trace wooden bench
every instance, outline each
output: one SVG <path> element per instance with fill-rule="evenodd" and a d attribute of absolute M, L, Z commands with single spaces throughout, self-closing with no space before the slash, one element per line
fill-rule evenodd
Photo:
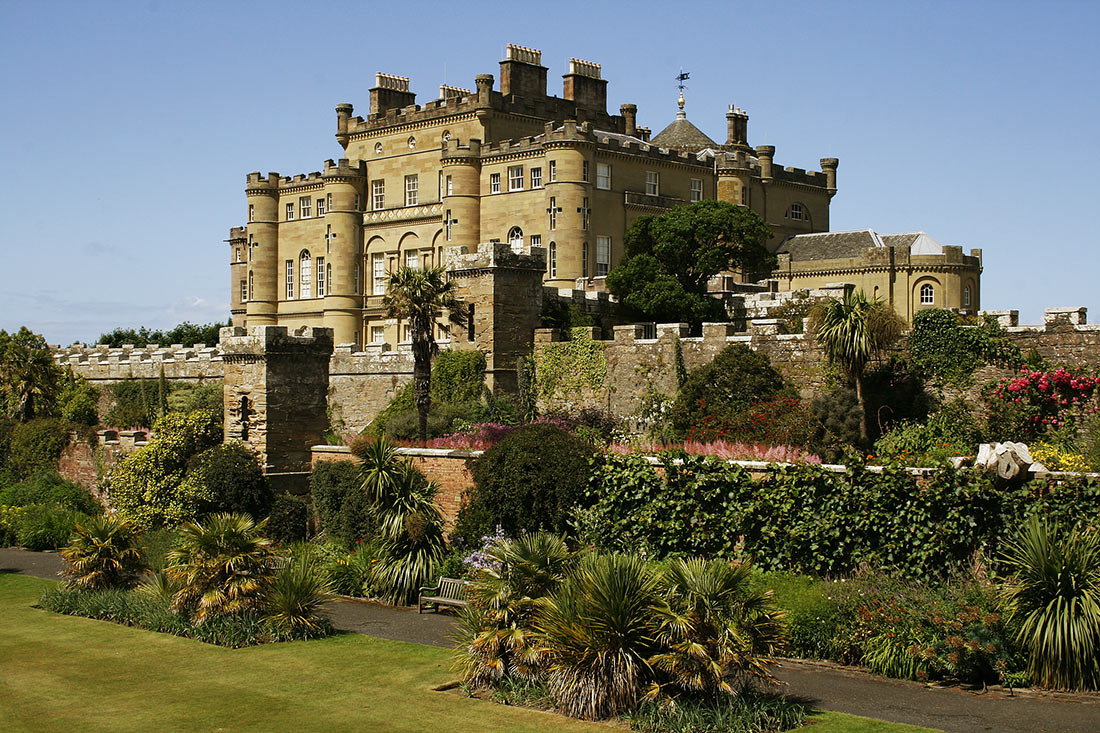
<path fill-rule="evenodd" d="M 418 614 L 423 612 L 424 604 L 429 603 L 436 604 L 436 611 L 440 605 L 463 607 L 470 605 L 467 596 L 469 581 L 451 578 L 441 577 L 437 586 L 431 587 L 423 587 L 419 588 L 418 607 Z"/>

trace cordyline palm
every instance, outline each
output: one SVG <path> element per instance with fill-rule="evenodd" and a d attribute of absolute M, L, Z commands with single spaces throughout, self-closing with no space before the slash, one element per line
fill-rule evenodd
<path fill-rule="evenodd" d="M 267 520 L 257 523 L 245 514 L 214 514 L 199 522 L 183 524 L 178 544 L 168 555 L 167 579 L 178 588 L 172 601 L 173 611 L 193 610 L 194 623 L 200 624 L 215 616 L 232 615 L 259 608 L 263 602 L 263 591 L 274 570 L 274 555 L 270 549 L 271 542 L 262 536 Z"/>
<path fill-rule="evenodd" d="M 14 416 L 21 421 L 27 421 L 44 412 L 50 403 L 56 398 L 60 385 L 61 372 L 49 350 L 43 345 L 21 337 L 25 334 L 21 331 L 9 341 L 0 358 L 3 382 L 8 386 L 14 405 Z"/>
<path fill-rule="evenodd" d="M 424 442 L 427 438 L 427 422 L 431 401 L 430 391 L 431 359 L 439 351 L 434 336 L 434 328 L 445 311 L 448 321 L 457 324 L 463 323 L 465 312 L 463 304 L 455 295 L 456 287 L 454 282 L 447 279 L 444 268 L 415 269 L 401 266 L 389 279 L 387 293 L 383 301 L 388 317 L 408 320 L 414 360 L 413 379 L 414 399 L 418 412 L 418 439 Z"/>
<path fill-rule="evenodd" d="M 863 376 L 866 365 L 874 355 L 896 342 L 901 333 L 902 323 L 888 304 L 877 299 L 868 299 L 863 291 L 849 292 L 843 300 L 830 299 L 817 306 L 812 316 L 813 330 L 822 346 L 828 360 L 846 373 L 854 382 L 861 415 L 860 428 L 860 439 L 865 446 L 869 439 L 868 421 L 864 397 Z"/>

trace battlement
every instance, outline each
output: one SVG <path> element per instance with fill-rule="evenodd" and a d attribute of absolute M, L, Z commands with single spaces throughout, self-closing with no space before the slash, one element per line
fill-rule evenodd
<path fill-rule="evenodd" d="M 810 171 L 800 168 L 787 166 L 783 168 L 773 168 L 773 180 L 792 183 L 797 183 L 819 187 L 824 187 L 827 182 L 827 176 L 825 172 L 821 171 Z"/>
<path fill-rule="evenodd" d="M 601 79 L 601 65 L 597 63 L 571 58 L 569 62 L 569 74 L 575 74 L 595 79 Z"/>
<path fill-rule="evenodd" d="M 485 242 L 479 244 L 475 252 L 470 252 L 468 247 L 464 246 L 449 247 L 447 251 L 447 271 L 452 274 L 460 272 L 497 268 L 546 271 L 546 250 L 542 247 L 532 247 L 527 245 L 524 251 L 516 252 L 508 242 Z"/>
<path fill-rule="evenodd" d="M 486 145 L 478 141 L 479 155 L 484 158 L 507 155 L 514 155 L 570 146 L 595 145 L 607 151 L 648 158 L 677 164 L 710 167 L 707 162 L 688 152 L 659 147 L 623 136 L 619 133 L 595 129 L 591 123 L 568 120 L 560 125 L 551 122 L 545 123 L 543 134 L 499 141 Z M 452 152 L 462 150 L 457 141 L 452 139 L 445 150 L 443 158 L 456 157 Z"/>
<path fill-rule="evenodd" d="M 284 326 L 262 325 L 245 327 L 225 327 L 220 330 L 220 345 L 223 357 L 228 359 L 236 356 L 272 353 L 284 353 L 309 350 L 318 353 L 330 354 L 333 350 L 333 329 L 307 326 L 292 330 Z"/>
<path fill-rule="evenodd" d="M 378 72 L 375 74 L 375 85 L 377 88 L 403 92 L 410 92 L 410 78 Z"/>
<path fill-rule="evenodd" d="M 360 160 L 350 161 L 346 158 L 342 158 L 337 161 L 330 159 L 324 160 L 324 172 L 321 176 L 326 179 L 344 177 L 365 178 L 367 174 L 367 165 L 365 161 Z"/>
<path fill-rule="evenodd" d="M 169 346 L 151 345 L 144 347 L 125 346 L 118 348 L 110 348 L 100 345 L 90 347 L 79 345 L 54 349 L 53 354 L 56 363 L 63 368 L 71 368 L 74 373 L 94 382 L 111 382 L 132 379 L 157 379 L 163 374 L 166 379 L 176 381 L 200 381 L 222 378 L 224 368 L 221 350 L 217 347 L 207 347 L 201 344 L 186 348 L 178 344 Z"/>
<path fill-rule="evenodd" d="M 315 171 L 308 174 L 299 174 L 292 176 L 285 176 L 280 179 L 280 189 L 295 188 L 299 187 L 305 184 L 320 184 L 322 181 L 322 173 Z"/>
<path fill-rule="evenodd" d="M 280 182 L 282 179 L 278 172 L 270 172 L 265 176 L 259 172 L 253 172 L 246 175 L 246 195 L 271 195 L 277 192 Z"/>
<path fill-rule="evenodd" d="M 517 61 L 524 63 L 535 65 L 541 65 L 541 51 L 536 49 L 521 46 L 513 44 L 508 44 L 506 48 L 506 60 Z"/>

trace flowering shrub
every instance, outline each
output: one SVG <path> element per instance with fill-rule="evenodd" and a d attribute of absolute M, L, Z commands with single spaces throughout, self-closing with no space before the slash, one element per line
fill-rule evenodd
<path fill-rule="evenodd" d="M 401 447 L 415 447 L 447 449 L 487 450 L 523 426 L 494 423 L 477 423 L 457 432 L 423 442 L 412 440 L 396 441 Z M 571 433 L 576 426 L 570 421 L 558 418 L 538 418 L 532 425 L 550 425 Z"/>
<path fill-rule="evenodd" d="M 691 426 L 687 433 L 688 440 L 705 442 L 716 441 L 731 441 L 777 445 L 806 445 L 812 442 L 820 429 L 820 424 L 807 404 L 796 398 L 783 395 L 778 395 L 765 400 L 756 402 L 732 416 L 712 413 L 704 416 L 700 423 Z"/>
<path fill-rule="evenodd" d="M 481 537 L 482 544 L 480 549 L 474 551 L 468 556 L 463 559 L 464 566 L 476 572 L 490 572 L 499 573 L 501 569 L 501 560 L 494 554 L 494 550 L 504 545 L 508 540 L 502 527 L 498 523 L 494 534 Z"/>
<path fill-rule="evenodd" d="M 1074 372 L 1062 366 L 1050 372 L 1031 370 L 1025 366 L 1017 376 L 1004 379 L 991 387 L 986 396 L 988 426 L 993 438 L 1000 440 L 1030 440 L 1051 430 L 1064 429 L 1073 430 L 1083 413 L 1094 413 L 1098 409 L 1093 401 L 1100 378 Z"/>
<path fill-rule="evenodd" d="M 1054 471 L 1085 472 L 1090 471 L 1091 467 L 1087 458 L 1081 454 L 1067 450 L 1048 442 L 1040 442 L 1028 447 L 1033 459 L 1048 469 Z"/>
<path fill-rule="evenodd" d="M 609 446 L 609 452 L 620 455 L 643 454 L 653 455 L 668 451 L 679 451 L 698 456 L 712 456 L 726 460 L 760 461 L 772 463 L 795 463 L 822 464 L 820 456 L 810 454 L 801 448 L 784 445 L 766 445 L 731 442 L 720 440 L 705 442 L 694 440 L 662 443 L 653 441 L 644 441 L 630 444 L 614 443 Z"/>

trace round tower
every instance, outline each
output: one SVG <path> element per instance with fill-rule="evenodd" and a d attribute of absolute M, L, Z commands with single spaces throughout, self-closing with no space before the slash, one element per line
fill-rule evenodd
<path fill-rule="evenodd" d="M 577 278 L 595 276 L 595 234 L 585 228 L 585 198 L 590 199 L 591 183 L 585 180 L 584 170 L 587 165 L 590 181 L 595 175 L 594 146 L 578 128 L 575 121 L 566 121 L 561 138 L 545 145 L 547 158 L 556 161 L 556 181 L 546 183 L 549 208 L 552 198 L 554 209 L 555 229 L 544 234 L 543 246 L 548 247 L 551 241 L 555 243 L 553 278 L 548 271 L 547 285 L 575 288 Z M 583 260 L 586 250 L 588 257 L 587 268 Z"/>
<path fill-rule="evenodd" d="M 245 257 L 247 268 L 245 321 L 248 326 L 273 325 L 277 324 L 278 240 L 278 202 L 280 178 L 278 172 L 271 172 L 265 177 L 257 172 L 248 174 L 246 181 L 246 194 L 248 205 L 249 219 L 246 229 L 247 240 Z"/>
<path fill-rule="evenodd" d="M 366 163 L 359 160 L 349 164 L 348 159 L 341 159 L 336 163 L 330 160 L 325 162 L 325 169 L 322 175 L 326 197 L 331 196 L 331 208 L 326 212 L 325 221 L 329 239 L 326 251 L 326 293 L 324 301 L 324 326 L 333 329 L 335 343 L 361 343 L 363 297 L 362 292 L 363 273 L 362 250 L 362 213 L 358 210 L 363 198 L 366 175 Z"/>
<path fill-rule="evenodd" d="M 441 160 L 445 190 L 442 199 L 442 212 L 444 220 L 445 246 L 466 246 L 469 252 L 475 252 L 480 239 L 480 178 L 481 166 L 480 153 L 481 141 L 475 138 L 469 140 L 468 146 L 460 148 L 458 140 L 451 138 L 443 149 Z M 448 177 L 450 181 L 449 188 L 447 183 Z"/>

